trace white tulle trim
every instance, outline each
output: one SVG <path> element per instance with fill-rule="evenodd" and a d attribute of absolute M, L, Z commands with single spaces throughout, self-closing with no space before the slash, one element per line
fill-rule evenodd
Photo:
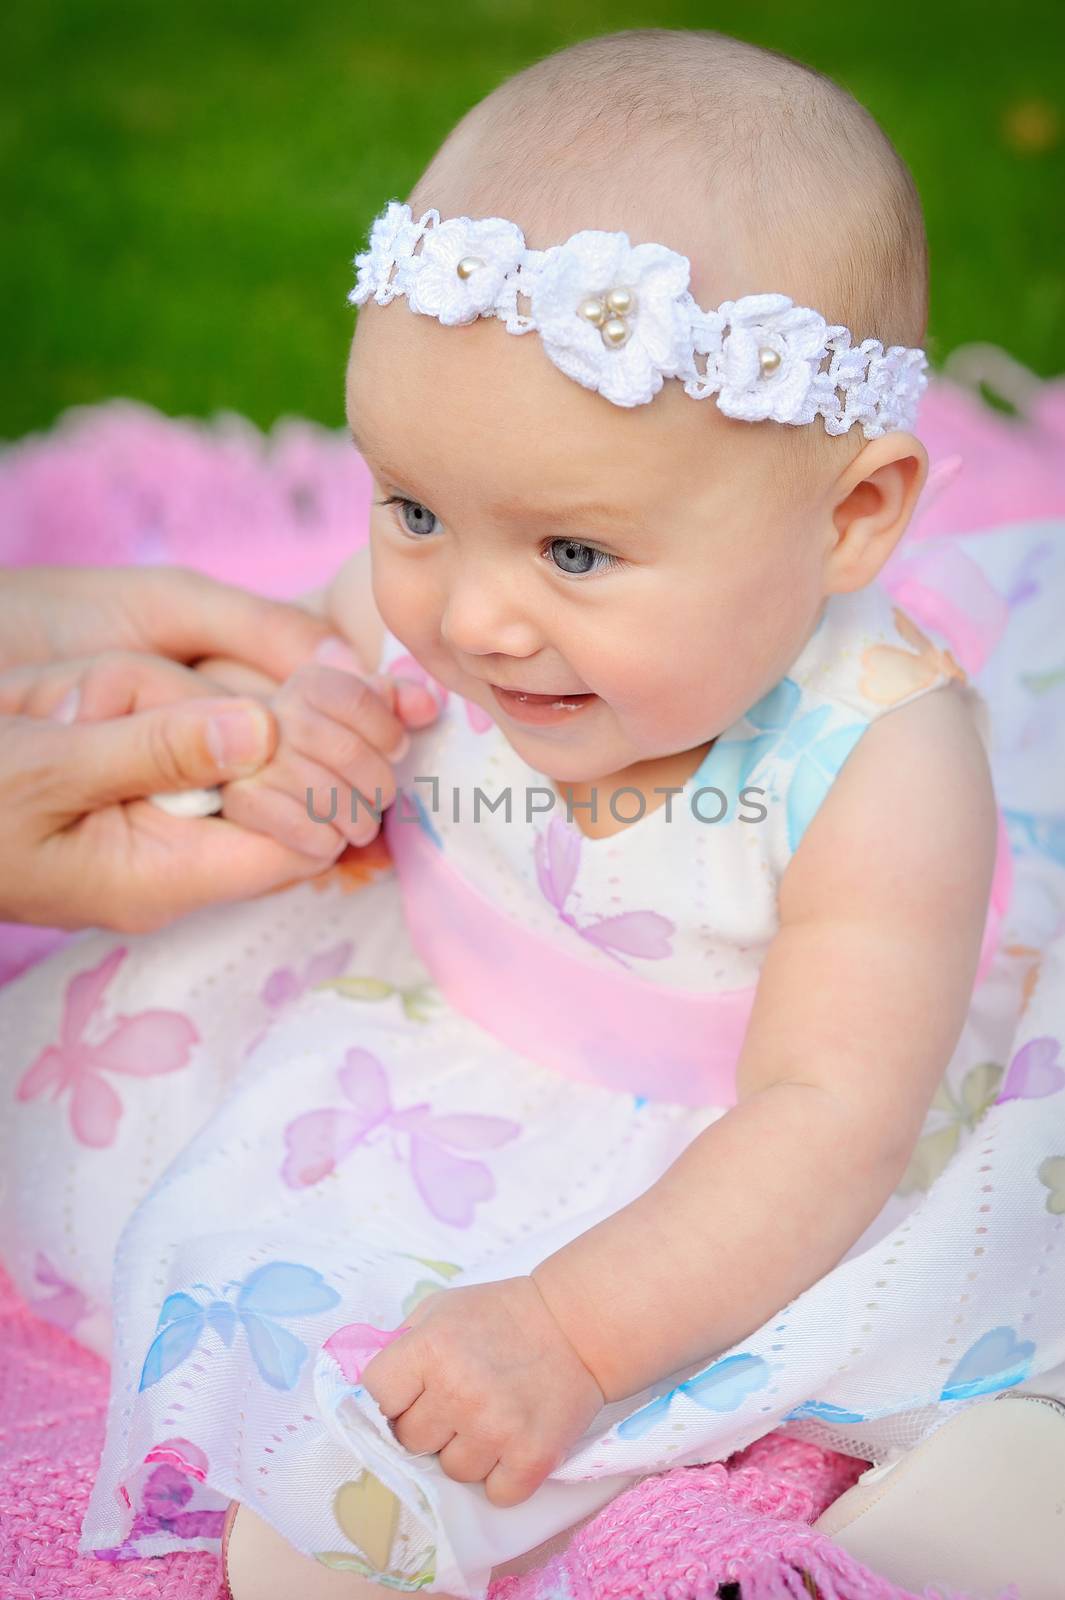
<path fill-rule="evenodd" d="M 563 372 L 621 407 L 650 401 L 668 378 L 679 378 L 692 398 L 716 397 L 717 408 L 733 419 L 804 425 L 821 417 L 829 435 L 844 434 L 857 422 L 869 440 L 896 429 L 911 430 L 928 380 L 925 351 L 867 339 L 853 349 L 849 330 L 777 293 L 751 294 L 708 311 L 699 307 L 689 291 L 690 259 L 656 243 L 631 244 L 627 233 L 584 230 L 545 250 L 527 249 L 521 228 L 501 218 L 444 220 L 431 208 L 415 221 L 409 205 L 392 200 L 372 224 L 367 250 L 355 257 L 356 283 L 347 299 L 358 307 L 372 299 L 383 306 L 403 294 L 411 308 L 450 326 L 496 316 L 512 334 L 537 330 L 549 359 Z M 606 303 L 612 294 L 620 311 Z"/>

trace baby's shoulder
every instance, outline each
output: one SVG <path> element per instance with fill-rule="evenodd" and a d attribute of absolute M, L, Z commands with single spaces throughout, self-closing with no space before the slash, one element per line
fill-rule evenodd
<path fill-rule="evenodd" d="M 971 898 L 974 917 L 982 915 L 994 867 L 998 818 L 982 700 L 965 680 L 950 677 L 934 691 L 910 697 L 867 725 L 843 765 L 781 879 L 779 904 L 782 921 L 810 915 L 814 906 L 824 909 L 827 894 L 859 915 L 864 900 L 891 892 L 900 906 L 937 904 L 945 916 L 965 917 L 965 905 Z"/>

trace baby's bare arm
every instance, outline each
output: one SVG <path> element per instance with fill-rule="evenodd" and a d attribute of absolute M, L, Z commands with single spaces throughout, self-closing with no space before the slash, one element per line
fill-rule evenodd
<path fill-rule="evenodd" d="M 541 1264 L 532 1277 L 608 1400 L 627 1396 L 672 1371 L 710 1358 L 746 1336 L 835 1265 L 879 1212 L 905 1170 L 933 1093 L 955 1048 L 966 1016 L 979 956 L 994 864 L 996 817 L 990 769 L 968 702 L 950 686 L 888 713 L 868 728 L 839 775 L 781 881 L 779 931 L 765 959 L 738 1071 L 738 1104 L 697 1138 L 651 1190 Z"/>

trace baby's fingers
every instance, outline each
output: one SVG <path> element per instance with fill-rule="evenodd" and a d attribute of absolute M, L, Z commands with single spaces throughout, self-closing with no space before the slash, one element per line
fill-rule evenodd
<path fill-rule="evenodd" d="M 357 836 L 351 835 L 351 842 L 367 842 L 366 833 L 376 814 L 393 804 L 396 797 L 396 786 L 392 766 L 362 734 L 324 714 L 306 700 L 296 700 L 285 713 L 283 727 L 285 743 L 290 756 L 303 758 L 332 774 L 338 814 L 344 812 L 348 821 L 357 823 Z"/>
<path fill-rule="evenodd" d="M 222 813 L 226 819 L 254 832 L 266 834 L 287 848 L 326 864 L 336 859 L 346 843 L 365 844 L 376 830 L 367 810 L 360 810 L 357 830 L 350 821 L 346 793 L 342 793 L 332 773 L 300 757 L 278 756 L 262 773 L 225 784 L 222 789 Z"/>
<path fill-rule="evenodd" d="M 406 752 L 407 734 L 403 724 L 385 701 L 365 679 L 334 667 L 311 664 L 298 670 L 277 695 L 275 705 L 282 714 L 286 731 L 291 718 L 298 719 L 301 708 L 309 706 L 326 718 L 356 734 L 388 760 L 399 760 Z M 316 759 L 323 759 L 316 751 Z"/>
<path fill-rule="evenodd" d="M 558 1464 L 560 1456 L 545 1449 L 537 1450 L 530 1441 L 521 1452 L 506 1452 L 485 1478 L 485 1495 L 493 1505 L 503 1508 L 516 1506 L 530 1497 Z"/>
<path fill-rule="evenodd" d="M 428 682 L 419 682 L 409 677 L 383 672 L 372 674 L 370 681 L 401 720 L 405 726 L 421 729 L 437 718 L 441 710 L 442 703 L 438 693 L 429 687 Z"/>

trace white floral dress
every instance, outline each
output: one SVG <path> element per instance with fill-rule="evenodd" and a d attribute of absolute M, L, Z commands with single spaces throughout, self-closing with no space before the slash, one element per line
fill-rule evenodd
<path fill-rule="evenodd" d="M 719 738 L 679 795 L 610 836 L 587 839 L 483 711 L 453 694 L 398 768 L 400 792 L 380 839 L 315 882 L 135 938 L 86 934 L 0 991 L 0 1090 L 6 1095 L 0 1249 L 24 1294 L 113 1364 L 107 1436 L 81 1543 L 107 1560 L 217 1545 L 227 1501 L 245 1501 L 304 1553 L 394 1586 L 482 1596 L 491 1567 L 577 1521 L 639 1477 L 681 1463 L 720 1459 L 779 1425 L 874 1461 L 911 1446 L 962 1404 L 1048 1373 L 1065 1362 L 1065 664 L 1059 619 L 1065 599 L 1065 526 L 1001 530 L 952 541 L 939 589 L 911 582 L 907 609 L 881 585 L 830 599 L 818 627 L 781 681 Z M 520 1273 L 646 1188 L 734 1099 L 732 1075 L 762 961 L 776 931 L 779 880 L 844 762 L 871 721 L 918 695 L 965 683 L 982 709 L 1001 809 L 1000 858 L 971 1011 L 900 1189 L 838 1266 L 736 1347 L 604 1410 L 555 1472 L 525 1504 L 505 1511 L 396 1444 L 359 1381 L 363 1368 L 420 1299 L 450 1286 Z M 382 665 L 421 672 L 389 634 Z M 637 812 L 632 794 L 615 798 L 618 818 Z"/>

